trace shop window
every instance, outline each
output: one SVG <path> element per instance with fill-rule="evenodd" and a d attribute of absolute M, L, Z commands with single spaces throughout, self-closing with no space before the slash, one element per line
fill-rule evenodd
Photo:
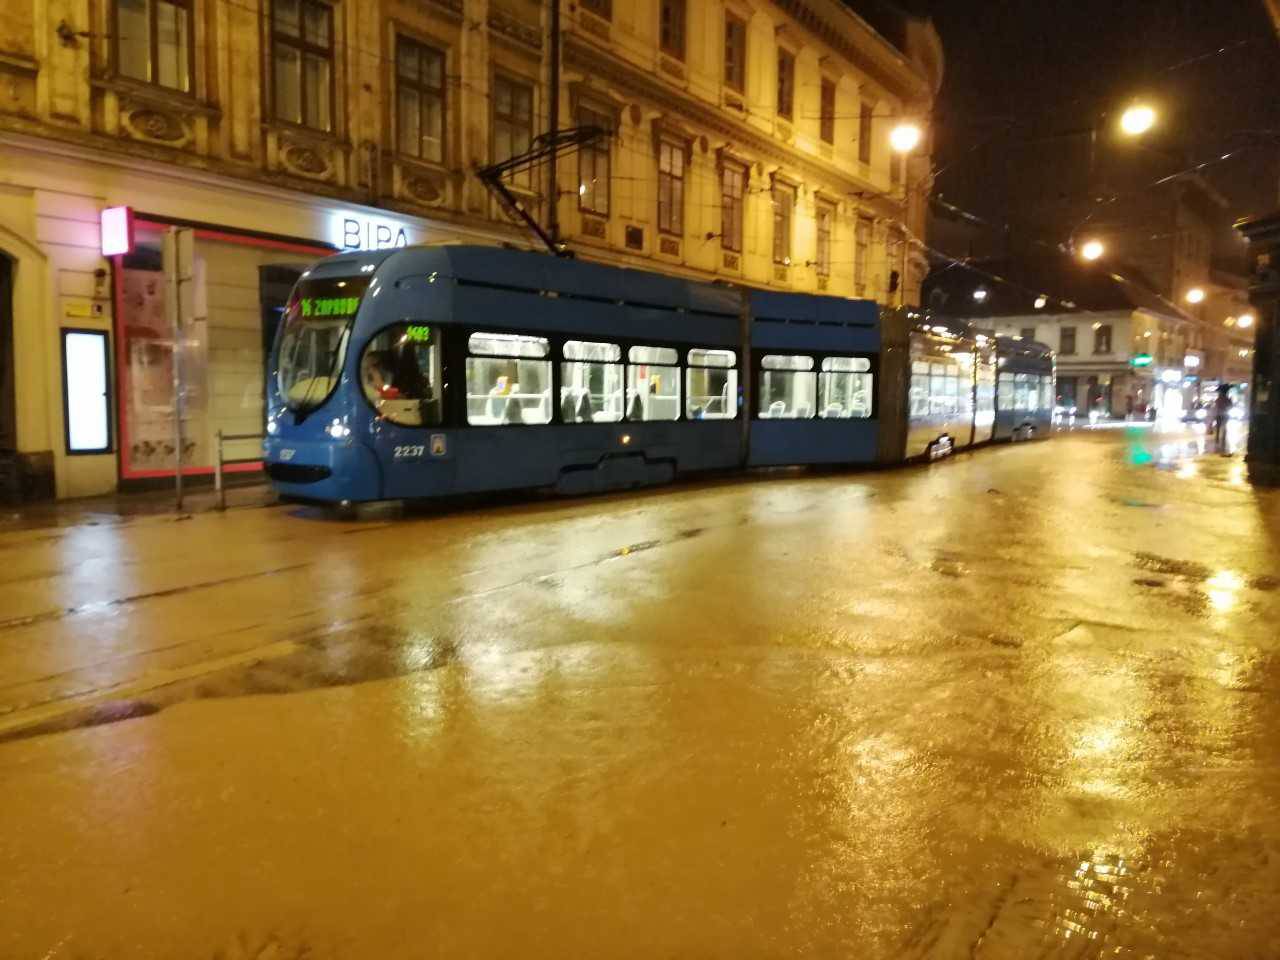
<path fill-rule="evenodd" d="M 864 102 L 860 104 L 858 142 L 858 153 L 859 163 L 871 165 L 873 157 L 872 147 L 873 123 L 873 105 Z"/>
<path fill-rule="evenodd" d="M 743 240 L 743 208 L 747 171 L 744 165 L 726 161 L 721 168 L 721 244 L 723 249 L 741 253 Z"/>
<path fill-rule="evenodd" d="M 191 0 L 116 0 L 115 13 L 117 70 L 124 76 L 183 92 L 191 92 L 193 49 Z"/>
<path fill-rule="evenodd" d="M 746 33 L 746 23 L 741 19 L 731 14 L 725 14 L 725 38 L 724 81 L 725 85 L 740 93 L 744 92 L 745 85 Z"/>
<path fill-rule="evenodd" d="M 677 351 L 673 348 L 640 346 L 632 346 L 628 353 L 627 382 L 628 386 L 626 418 L 632 421 L 673 421 L 679 419 L 680 401 L 680 382 Z"/>
<path fill-rule="evenodd" d="M 498 333 L 474 333 L 469 338 L 469 354 L 466 363 L 467 418 L 469 424 L 491 426 L 550 423 L 551 419 L 552 364 L 548 359 L 550 348 L 549 341 L 543 337 Z"/>
<path fill-rule="evenodd" d="M 533 112 L 533 89 L 531 85 L 499 74 L 494 76 L 493 91 L 493 161 L 497 163 L 525 153 L 530 149 L 532 138 Z M 532 185 L 532 168 L 526 167 L 507 175 L 510 184 L 529 190 Z"/>
<path fill-rule="evenodd" d="M 764 355 L 761 360 L 761 372 L 758 407 L 758 413 L 761 418 L 774 419 L 808 419 L 813 417 L 816 404 L 816 376 L 813 372 L 814 362 L 813 357 L 792 355 Z"/>
<path fill-rule="evenodd" d="M 92 454 L 109 452 L 111 448 L 108 336 L 105 332 L 64 329 L 62 335 L 65 426 L 66 430 L 66 449 L 69 454 Z"/>
<path fill-rule="evenodd" d="M 369 341 L 361 358 L 360 375 L 363 393 L 380 417 L 398 425 L 412 427 L 440 424 L 442 418 L 441 383 L 439 352 L 435 343 L 436 330 L 427 324 L 401 323 L 386 328 Z"/>
<path fill-rule="evenodd" d="M 278 120 L 324 131 L 332 130 L 333 123 L 333 11 L 329 4 L 318 0 L 272 0 L 271 38 L 274 92 L 274 116 Z"/>
<path fill-rule="evenodd" d="M 690 419 L 735 419 L 737 414 L 737 383 L 736 354 L 733 350 L 711 349 L 692 349 L 687 353 L 686 384 L 686 416 Z"/>
<path fill-rule="evenodd" d="M 685 0 L 660 0 L 660 48 L 663 53 L 683 61 L 685 57 L 685 41 L 687 12 Z"/>
<path fill-rule="evenodd" d="M 658 143 L 658 228 L 660 232 L 679 236 L 683 234 L 684 190 L 685 170 L 685 144 L 664 138 Z"/>
<path fill-rule="evenodd" d="M 598 127 L 603 133 L 595 141 L 581 145 L 578 150 L 579 186 L 579 208 L 584 212 L 607 217 L 610 210 L 611 144 L 613 125 L 612 115 L 584 106 L 578 109 L 578 123 L 580 127 Z"/>
<path fill-rule="evenodd" d="M 815 265 L 818 276 L 823 277 L 829 277 L 831 270 L 832 236 L 835 216 L 834 209 L 830 204 L 819 202 L 816 211 L 816 260 Z"/>
<path fill-rule="evenodd" d="M 819 415 L 825 419 L 867 419 L 873 415 L 874 379 L 868 358 L 862 357 L 828 357 L 823 360 L 819 377 Z"/>
<path fill-rule="evenodd" d="M 779 47 L 777 58 L 777 106 L 776 111 L 778 116 L 788 121 L 793 120 L 794 108 L 795 68 L 795 56 L 789 51 Z"/>
<path fill-rule="evenodd" d="M 445 129 L 445 55 L 442 51 L 404 37 L 397 37 L 397 119 L 398 149 L 401 154 L 438 163 L 443 162 Z"/>
<path fill-rule="evenodd" d="M 796 188 L 778 181 L 772 188 L 773 218 L 773 259 L 775 264 L 791 264 L 792 228 L 796 198 Z"/>
<path fill-rule="evenodd" d="M 836 86 L 834 81 L 824 77 L 821 81 L 820 96 L 820 136 L 822 141 L 828 144 L 834 144 L 834 138 L 836 107 Z"/>
<path fill-rule="evenodd" d="M 565 361 L 561 365 L 560 420 L 565 423 L 617 422 L 622 420 L 624 407 L 623 378 L 620 347 L 616 344 L 584 341 L 568 341 L 564 344 L 563 353 Z"/>

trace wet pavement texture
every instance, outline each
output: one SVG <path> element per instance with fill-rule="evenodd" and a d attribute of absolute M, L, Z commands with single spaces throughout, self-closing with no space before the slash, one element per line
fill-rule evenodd
<path fill-rule="evenodd" d="M 0 958 L 654 957 L 1064 958 L 1280 956 L 1280 562 L 1280 494 L 1248 487 L 1241 459 L 1204 454 L 1204 439 L 1124 426 L 980 451 L 927 467 L 872 472 L 772 473 L 585 500 L 512 499 L 340 521 L 310 507 L 290 506 L 0 526 Z"/>

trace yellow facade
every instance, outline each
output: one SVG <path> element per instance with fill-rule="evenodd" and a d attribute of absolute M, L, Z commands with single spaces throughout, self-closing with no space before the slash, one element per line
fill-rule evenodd
<path fill-rule="evenodd" d="M 125 318 L 115 318 L 119 264 L 100 255 L 98 217 L 105 206 L 127 205 L 162 223 L 187 223 L 244 237 L 271 236 L 332 249 L 434 240 L 533 242 L 499 207 L 474 172 L 549 127 L 549 5 L 528 0 L 8 0 L 0 26 L 0 253 L 11 266 L 16 444 L 32 469 L 51 473 L 59 496 L 105 492 L 118 486 L 121 452 L 68 456 L 59 329 L 102 329 L 116 357 Z M 562 240 L 580 257 L 711 279 L 915 304 L 927 266 L 923 246 L 928 140 L 895 171 L 887 133 L 903 119 L 926 127 L 942 71 L 941 46 L 931 24 L 907 18 L 893 24 L 893 44 L 837 0 L 582 0 L 562 4 L 561 128 L 604 121 L 610 129 L 591 166 L 573 152 L 560 156 L 554 191 L 545 164 L 512 187 L 545 222 L 549 197 L 557 197 Z M 207 248 L 209 328 L 224 339 L 208 346 L 210 398 L 235 398 L 262 374 L 261 358 L 252 355 L 255 302 L 243 279 L 270 256 Z M 740 240 L 725 228 L 724 169 L 741 173 Z M 779 53 L 793 66 L 790 120 L 779 115 Z M 404 78 L 410 55 L 421 71 L 412 84 Z"/>

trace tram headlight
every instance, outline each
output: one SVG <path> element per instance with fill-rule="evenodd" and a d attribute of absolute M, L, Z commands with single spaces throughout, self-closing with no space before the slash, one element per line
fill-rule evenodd
<path fill-rule="evenodd" d="M 334 418 L 331 422 L 325 429 L 329 436 L 335 439 L 344 439 L 351 435 L 351 428 L 338 418 Z"/>
<path fill-rule="evenodd" d="M 266 426 L 266 430 L 269 435 L 275 435 L 278 430 L 277 420 L 273 417 L 269 417 Z"/>

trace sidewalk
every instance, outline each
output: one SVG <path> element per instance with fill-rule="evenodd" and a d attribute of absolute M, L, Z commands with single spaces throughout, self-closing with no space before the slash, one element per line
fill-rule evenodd
<path fill-rule="evenodd" d="M 0 531 L 114 523 L 147 516 L 185 516 L 217 510 L 217 495 L 211 484 L 202 483 L 194 487 L 188 486 L 184 491 L 182 512 L 177 511 L 172 487 L 167 489 L 64 500 L 14 504 L 0 502 Z M 280 502 L 265 478 L 255 478 L 250 482 L 241 481 L 227 487 L 225 492 L 226 508 L 231 509 L 269 506 Z"/>

